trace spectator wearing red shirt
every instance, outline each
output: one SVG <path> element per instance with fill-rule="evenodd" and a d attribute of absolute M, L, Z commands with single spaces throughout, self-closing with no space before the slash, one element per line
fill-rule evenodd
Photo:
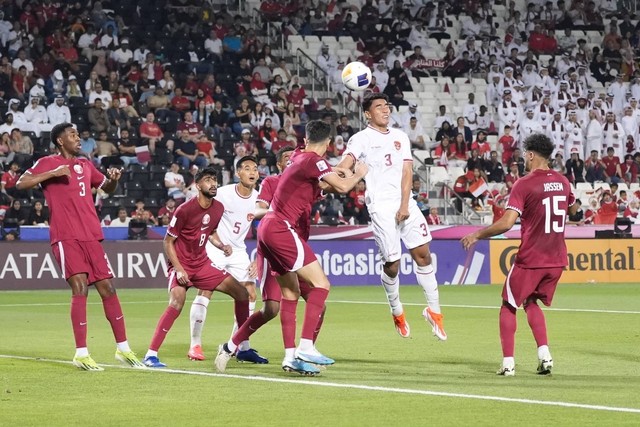
<path fill-rule="evenodd" d="M 48 22 L 55 22 L 59 20 L 60 16 L 60 12 L 58 8 L 51 0 L 43 0 L 39 6 L 36 6 L 35 12 L 38 22 L 39 28 L 43 29 Z"/>
<path fill-rule="evenodd" d="M 199 139 L 204 132 L 203 126 L 199 123 L 193 121 L 193 116 L 191 112 L 187 111 L 184 115 L 184 120 L 178 124 L 177 129 L 176 136 L 179 138 L 183 132 L 186 132 L 189 136 L 191 140 L 195 141 Z"/>
<path fill-rule="evenodd" d="M 191 109 L 191 103 L 187 97 L 183 95 L 183 91 L 182 88 L 176 87 L 174 91 L 174 96 L 171 100 L 171 108 L 178 112 L 185 112 Z"/>
<path fill-rule="evenodd" d="M 597 212 L 597 216 L 596 221 L 597 224 L 613 224 L 617 216 L 618 211 L 618 207 L 615 201 L 612 196 L 611 192 L 605 191 L 603 195 L 601 200 L 600 207 Z"/>
<path fill-rule="evenodd" d="M 272 144 L 271 149 L 273 153 L 278 153 L 281 148 L 288 147 L 295 147 L 295 143 L 287 139 L 287 131 L 281 128 L 277 134 L 277 138 Z"/>
<path fill-rule="evenodd" d="M 428 225 L 441 225 L 442 223 L 440 218 L 438 215 L 438 210 L 435 206 L 430 209 L 430 213 L 426 218 Z"/>
<path fill-rule="evenodd" d="M 158 213 L 158 217 L 162 217 L 166 215 L 169 217 L 169 223 L 171 219 L 172 219 L 176 209 L 176 201 L 172 198 L 168 198 L 165 203 L 165 204 L 166 205 L 159 209 Z"/>
<path fill-rule="evenodd" d="M 299 84 L 293 84 L 290 92 L 288 96 L 287 95 L 288 102 L 294 105 L 296 110 L 301 117 L 302 122 L 307 120 L 302 118 L 303 113 L 306 117 L 304 106 L 305 95 L 301 90 Z"/>
<path fill-rule="evenodd" d="M 164 133 L 157 123 L 154 122 L 155 118 L 154 113 L 148 113 L 146 117 L 146 121 L 140 125 L 139 134 L 142 139 L 146 139 L 149 146 L 149 150 L 153 155 L 156 146 L 165 146 L 168 150 L 173 151 L 174 141 L 169 139 L 165 138 Z"/>
<path fill-rule="evenodd" d="M 272 119 L 267 118 L 259 132 L 259 136 L 260 142 L 263 148 L 270 151 L 273 150 L 273 143 L 278 139 L 276 130 L 272 126 Z"/>
<path fill-rule="evenodd" d="M 471 150 L 477 150 L 479 157 L 485 160 L 490 160 L 491 145 L 487 142 L 486 137 L 487 136 L 486 132 L 481 130 L 478 133 L 475 141 L 471 145 Z"/>
<path fill-rule="evenodd" d="M 510 172 L 506 175 L 504 180 L 509 190 L 510 191 L 513 186 L 514 183 L 521 177 L 519 173 L 518 167 L 518 163 L 513 161 L 510 165 Z"/>
<path fill-rule="evenodd" d="M 9 170 L 5 172 L 2 176 L 0 180 L 0 191 L 6 194 L 12 198 L 28 198 L 29 196 L 26 191 L 21 191 L 16 188 L 16 184 L 20 177 L 19 164 L 14 161 L 9 165 Z"/>
<path fill-rule="evenodd" d="M 365 181 L 360 180 L 356 186 L 348 195 L 347 201 L 345 205 L 345 215 L 353 217 L 358 224 L 367 224 L 370 220 L 370 216 L 367 209 L 365 201 L 366 185 Z"/>
<path fill-rule="evenodd" d="M 638 167 L 634 161 L 633 156 L 634 155 L 628 154 L 625 157 L 625 162 L 620 165 L 621 177 L 628 185 L 634 183 L 638 183 Z"/>
<path fill-rule="evenodd" d="M 607 156 L 602 158 L 602 162 L 605 166 L 605 173 L 607 182 L 616 184 L 622 181 L 621 176 L 622 176 L 621 167 L 621 163 L 619 157 L 614 156 L 614 147 L 607 147 Z"/>
<path fill-rule="evenodd" d="M 27 70 L 25 66 L 20 66 L 18 73 L 15 73 L 12 79 L 13 89 L 16 95 L 21 101 L 25 101 L 25 96 L 29 89 L 28 81 Z"/>
<path fill-rule="evenodd" d="M 546 49 L 547 37 L 544 33 L 541 26 L 539 24 L 535 24 L 533 32 L 529 35 L 528 44 L 529 50 L 535 54 L 546 53 Z"/>
<path fill-rule="evenodd" d="M 19 20 L 21 24 L 27 33 L 31 34 L 34 28 L 38 27 L 38 22 L 37 17 L 33 11 L 33 7 L 31 3 L 24 4 L 24 10 L 20 16 Z"/>
<path fill-rule="evenodd" d="M 511 127 L 507 125 L 504 128 L 504 135 L 500 137 L 498 142 L 502 147 L 502 164 L 509 164 L 509 161 L 513 155 L 514 150 L 517 148 L 517 143 L 514 138 L 510 135 L 511 131 Z"/>
<path fill-rule="evenodd" d="M 493 218 L 492 223 L 496 223 L 504 214 L 506 210 L 505 208 L 506 204 L 506 199 L 504 198 L 498 198 L 492 207 L 493 214 Z"/>

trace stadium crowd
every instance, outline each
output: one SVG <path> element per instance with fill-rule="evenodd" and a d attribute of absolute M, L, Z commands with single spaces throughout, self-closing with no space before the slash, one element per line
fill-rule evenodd
<path fill-rule="evenodd" d="M 283 147 L 301 145 L 303 125 L 311 118 L 321 118 L 334 125 L 335 140 L 327 157 L 336 165 L 354 130 L 349 116 L 340 114 L 332 99 L 314 99 L 305 92 L 304 78 L 295 74 L 286 53 L 264 42 L 264 27 L 256 26 L 245 15 L 202 0 L 58 2 L 48 0 L 24 0 L 0 4 L 0 162 L 3 170 L 0 202 L 5 219 L 20 214 L 19 224 L 47 223 L 38 190 L 22 194 L 14 188 L 21 172 L 52 150 L 48 134 L 54 124 L 72 121 L 81 132 L 83 152 L 100 167 L 123 165 L 128 180 L 112 198 L 95 197 L 103 215 L 123 224 L 132 216 L 156 224 L 167 224 L 173 205 L 193 196 L 192 180 L 197 169 L 213 163 L 221 168 L 224 183 L 234 181 L 234 160 L 251 153 L 259 159 L 261 177 L 275 173 L 275 153 Z M 640 24 L 635 24 L 628 3 L 609 0 L 509 2 L 499 9 L 487 0 L 420 2 L 381 0 L 315 2 L 294 0 L 284 3 L 268 0 L 259 5 L 263 20 L 278 22 L 284 35 L 351 36 L 359 49 L 349 59 L 362 61 L 374 69 L 370 91 L 387 93 L 395 107 L 408 110 L 393 113 L 392 126 L 404 129 L 416 149 L 429 151 L 436 165 L 465 169 L 452 187 L 457 194 L 471 194 L 475 202 L 489 201 L 497 218 L 513 182 L 524 173 L 520 142 L 532 132 L 546 132 L 558 147 L 552 166 L 576 184 L 605 182 L 613 186 L 601 193 L 590 192 L 587 207 L 598 212 L 608 206 L 607 197 L 617 202 L 621 215 L 637 217 L 640 192 L 635 191 L 640 163 L 640 69 L 636 56 L 640 48 Z M 479 78 L 486 80 L 486 105 L 478 105 L 472 92 L 458 118 L 441 105 L 434 123 L 425 123 L 416 105 L 403 98 L 412 89 L 411 78 L 445 76 L 464 81 Z M 363 182 L 349 196 L 319 201 L 312 213 L 315 223 L 368 223 Z M 323 44 L 318 52 L 308 52 L 339 88 L 339 73 L 345 62 Z M 437 209 L 429 209 L 426 189 L 417 180 L 413 193 L 426 217 L 438 224 Z M 446 55 L 437 65 L 422 54 L 435 44 L 445 45 Z M 487 183 L 505 183 L 505 187 L 493 186 L 478 197 L 468 190 L 481 179 Z M 452 31 L 453 23 L 469 16 L 459 34 Z M 598 30 L 602 36 L 597 42 L 580 36 Z M 505 31 L 498 33 L 499 22 L 506 22 Z M 627 189 L 614 192 L 614 183 Z M 498 144 L 488 141 L 496 135 Z"/>

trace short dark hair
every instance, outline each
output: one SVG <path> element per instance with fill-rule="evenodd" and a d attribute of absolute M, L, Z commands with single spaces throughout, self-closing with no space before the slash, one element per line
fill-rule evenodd
<path fill-rule="evenodd" d="M 54 146 L 61 146 L 61 145 L 57 143 L 58 138 L 69 128 L 73 128 L 73 124 L 67 122 L 63 122 L 63 123 L 58 124 L 53 127 L 50 134 L 51 142 Z"/>
<path fill-rule="evenodd" d="M 217 181 L 218 174 L 218 170 L 213 167 L 209 166 L 205 168 L 198 171 L 198 172 L 195 176 L 195 182 L 199 182 L 202 179 L 207 176 L 213 176 Z"/>
<path fill-rule="evenodd" d="M 320 143 L 331 137 L 331 125 L 321 120 L 313 120 L 308 122 L 305 128 L 305 134 L 306 138 L 309 143 Z"/>
<path fill-rule="evenodd" d="M 523 144 L 525 150 L 534 152 L 546 159 L 550 158 L 555 148 L 555 146 L 550 138 L 543 134 L 539 133 L 534 133 L 526 138 Z"/>
<path fill-rule="evenodd" d="M 255 157 L 250 155 L 248 156 L 244 156 L 237 161 L 236 164 L 236 170 L 240 169 L 245 162 L 250 161 L 251 161 L 257 164 L 258 163 Z"/>
<path fill-rule="evenodd" d="M 372 94 L 365 95 L 362 105 L 363 111 L 368 111 L 375 100 L 382 99 L 386 101 L 388 104 L 389 100 L 389 99 L 387 95 L 383 93 L 370 93 Z"/>
<path fill-rule="evenodd" d="M 283 147 L 277 152 L 276 157 L 276 161 L 279 162 L 281 161 L 285 153 L 292 151 L 294 151 L 294 148 L 290 146 L 287 146 Z"/>

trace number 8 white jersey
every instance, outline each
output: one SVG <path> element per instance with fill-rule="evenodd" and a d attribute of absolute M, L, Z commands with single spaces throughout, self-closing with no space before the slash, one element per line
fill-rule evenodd
<path fill-rule="evenodd" d="M 255 215 L 255 202 L 259 193 L 254 189 L 249 197 L 244 197 L 239 194 L 237 190 L 237 184 L 231 184 L 218 188 L 215 199 L 224 205 L 224 212 L 221 220 L 217 228 L 217 232 L 221 242 L 232 246 L 234 251 L 240 250 L 246 251 L 245 239 Z"/>
<path fill-rule="evenodd" d="M 369 173 L 365 176 L 366 186 L 366 202 L 369 212 L 373 213 L 378 209 L 391 208 L 397 210 L 401 200 L 402 191 L 401 187 L 402 173 L 404 162 L 412 162 L 411 145 L 408 136 L 402 131 L 391 127 L 387 132 L 381 132 L 369 126 L 351 137 L 344 155 L 348 155 L 367 164 Z M 416 203 L 410 198 L 408 203 Z"/>

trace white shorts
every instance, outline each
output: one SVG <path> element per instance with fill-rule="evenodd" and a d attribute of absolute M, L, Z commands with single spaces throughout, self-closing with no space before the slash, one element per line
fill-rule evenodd
<path fill-rule="evenodd" d="M 372 225 L 374 237 L 384 262 L 393 262 L 399 260 L 401 256 L 401 240 L 408 249 L 413 249 L 430 242 L 432 239 L 428 225 L 424 216 L 416 204 L 409 203 L 409 218 L 400 224 L 396 223 L 395 217 L 397 210 L 390 211 L 386 209 L 371 213 Z"/>
<path fill-rule="evenodd" d="M 250 265 L 250 260 L 246 250 L 236 250 L 228 257 L 224 255 L 224 252 L 216 248 L 209 242 L 207 242 L 206 247 L 207 255 L 214 265 L 226 271 L 239 282 L 255 282 L 255 279 L 250 279 L 248 270 Z"/>

